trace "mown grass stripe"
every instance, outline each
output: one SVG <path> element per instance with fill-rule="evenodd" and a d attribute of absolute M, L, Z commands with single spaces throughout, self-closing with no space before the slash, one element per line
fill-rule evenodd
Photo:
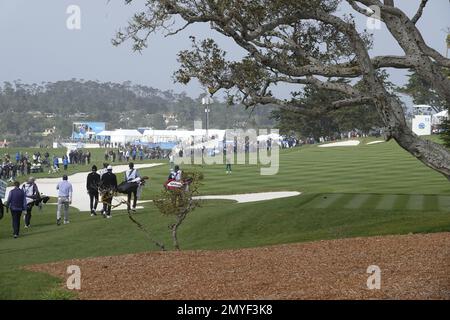
<path fill-rule="evenodd" d="M 333 205 L 345 195 L 343 194 L 326 194 L 321 197 L 319 197 L 314 201 L 311 203 L 315 205 L 313 206 L 316 208 L 322 209 L 327 208 Z"/>
<path fill-rule="evenodd" d="M 424 195 L 410 195 L 408 201 L 407 205 L 407 209 L 412 210 L 423 210 L 424 204 Z"/>
<path fill-rule="evenodd" d="M 353 194 L 350 200 L 344 207 L 348 209 L 357 209 L 362 207 L 364 203 L 365 203 L 370 199 L 371 195 L 369 194 L 355 194 L 354 196 Z"/>
<path fill-rule="evenodd" d="M 407 195 L 398 195 L 397 199 L 396 200 L 392 209 L 395 210 L 405 210 L 407 206 L 409 200 L 409 196 Z"/>
<path fill-rule="evenodd" d="M 399 196 L 394 194 L 392 195 L 382 195 L 380 198 L 380 200 L 376 207 L 377 210 L 391 210 L 393 209 L 395 204 L 398 197 Z"/>
<path fill-rule="evenodd" d="M 425 198 L 424 207 L 426 211 L 439 211 L 439 200 L 437 195 L 426 195 Z"/>
<path fill-rule="evenodd" d="M 450 196 L 438 195 L 439 203 L 439 210 L 442 211 L 450 212 Z"/>

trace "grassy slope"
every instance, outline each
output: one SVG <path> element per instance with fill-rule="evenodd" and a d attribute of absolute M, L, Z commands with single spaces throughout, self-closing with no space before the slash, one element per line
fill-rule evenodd
<path fill-rule="evenodd" d="M 187 219 L 180 232 L 181 245 L 185 249 L 211 249 L 247 247 L 283 243 L 345 237 L 416 232 L 433 232 L 450 230 L 450 185 L 443 177 L 422 165 L 397 146 L 392 142 L 378 145 L 330 149 L 308 147 L 282 152 L 280 170 L 278 176 L 260 176 L 257 166 L 234 166 L 232 176 L 225 175 L 224 166 L 206 166 L 201 169 L 205 174 L 204 192 L 209 194 L 287 190 L 296 190 L 304 192 L 303 196 L 256 203 L 240 204 L 224 201 L 207 201 Z M 85 213 L 73 212 L 71 225 L 58 227 L 54 226 L 55 208 L 48 205 L 42 212 L 35 212 L 32 231 L 23 231 L 23 237 L 16 240 L 10 238 L 10 218 L 8 214 L 0 223 L 0 298 L 63 298 L 70 297 L 67 293 L 52 289 L 58 284 L 57 280 L 46 275 L 27 272 L 19 269 L 23 265 L 68 259 L 144 251 L 154 248 L 143 233 L 136 229 L 122 212 L 106 222 L 103 218 L 91 218 Z M 151 204 L 146 204 L 146 209 L 136 215 L 153 233 L 154 238 L 171 244 L 167 228 L 170 220 L 160 215 Z M 167 166 L 142 171 L 153 179 L 144 195 L 145 199 L 158 192 L 167 174 Z"/>

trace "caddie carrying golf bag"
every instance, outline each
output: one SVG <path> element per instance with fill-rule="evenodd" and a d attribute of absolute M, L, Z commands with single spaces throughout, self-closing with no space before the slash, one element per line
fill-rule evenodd
<path fill-rule="evenodd" d="M 117 191 L 120 193 L 127 194 L 133 191 L 138 189 L 139 184 L 135 182 L 125 182 L 127 181 L 120 183 L 117 187 Z"/>
<path fill-rule="evenodd" d="M 138 189 L 144 185 L 146 180 L 150 179 L 146 176 L 141 178 L 139 177 L 130 181 L 125 181 L 121 183 L 117 186 L 117 191 L 120 193 L 127 194 L 134 191 L 138 191 Z"/>

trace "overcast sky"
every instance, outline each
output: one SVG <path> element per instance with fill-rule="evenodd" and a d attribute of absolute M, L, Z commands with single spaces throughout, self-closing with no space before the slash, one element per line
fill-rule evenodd
<path fill-rule="evenodd" d="M 166 38 L 159 35 L 152 36 L 149 48 L 141 54 L 132 52 L 129 44 L 116 47 L 111 46 L 111 39 L 120 27 L 126 26 L 127 21 L 144 0 L 139 0 L 135 6 L 125 6 L 123 0 L 41 0 L 36 1 L 24 0 L 0 0 L 0 82 L 19 79 L 27 83 L 64 80 L 73 78 L 116 82 L 131 81 L 138 84 L 143 84 L 164 90 L 185 91 L 194 98 L 203 91 L 197 82 L 187 86 L 173 84 L 172 74 L 177 69 L 176 52 L 190 47 L 188 36 L 192 34 L 200 38 L 211 36 L 218 40 L 222 47 L 230 51 L 232 57 L 238 57 L 243 53 L 231 41 L 209 30 L 208 25 L 195 25 L 175 36 Z M 429 45 L 445 55 L 445 29 L 450 26 L 450 5 L 448 0 L 430 0 L 423 17 L 418 25 Z M 402 54 L 400 50 L 382 25 L 381 30 L 375 30 L 375 45 L 373 54 Z M 68 5 L 78 5 L 81 10 L 81 30 L 69 30 L 66 26 L 66 21 L 69 16 L 66 12 Z M 411 16 L 417 8 L 419 0 L 396 0 L 397 4 Z M 391 79 L 398 84 L 405 81 L 404 72 L 393 71 Z M 279 92 L 284 95 L 288 92 L 288 88 L 279 88 Z M 365 21 L 361 16 L 358 20 L 365 27 Z M 348 11 L 345 6 L 341 12 Z"/>

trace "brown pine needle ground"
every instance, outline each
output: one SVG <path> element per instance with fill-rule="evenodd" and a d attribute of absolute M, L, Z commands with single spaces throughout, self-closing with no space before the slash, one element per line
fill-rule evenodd
<path fill-rule="evenodd" d="M 79 293 L 79 299 L 450 299 L 450 233 L 435 233 L 398 236 L 385 236 L 324 241 L 235 250 L 206 251 L 155 252 L 67 261 L 28 267 L 34 271 L 46 272 L 64 279 L 68 277 L 66 270 L 69 265 L 80 265 L 82 276 L 82 289 Z M 366 283 L 369 276 L 366 272 L 369 265 L 378 265 L 381 269 L 381 290 L 368 290 Z"/>

